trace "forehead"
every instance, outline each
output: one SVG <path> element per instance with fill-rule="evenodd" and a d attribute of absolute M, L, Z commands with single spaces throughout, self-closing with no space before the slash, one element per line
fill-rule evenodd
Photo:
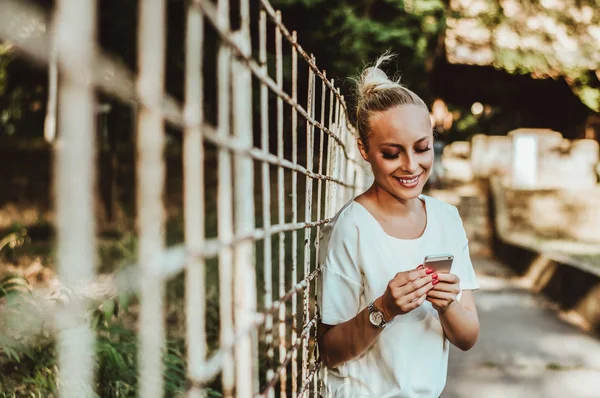
<path fill-rule="evenodd" d="M 376 114 L 371 117 L 369 140 L 372 143 L 392 142 L 405 145 L 410 145 L 425 136 L 433 135 L 430 119 L 428 112 L 421 106 L 411 104 L 398 106 Z"/>

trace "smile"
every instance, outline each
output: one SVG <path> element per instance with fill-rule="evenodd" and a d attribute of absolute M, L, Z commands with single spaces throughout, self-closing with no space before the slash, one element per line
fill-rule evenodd
<path fill-rule="evenodd" d="M 418 175 L 413 177 L 407 178 L 394 177 L 401 185 L 408 188 L 412 188 L 418 184 L 419 176 L 420 178 L 421 174 Z"/>

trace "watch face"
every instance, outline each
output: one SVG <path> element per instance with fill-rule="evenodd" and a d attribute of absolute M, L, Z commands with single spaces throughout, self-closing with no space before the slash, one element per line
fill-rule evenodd
<path fill-rule="evenodd" d="M 369 313 L 369 318 L 371 323 L 376 326 L 379 326 L 383 320 L 383 316 L 381 312 L 377 311 L 373 311 L 370 315 Z"/>

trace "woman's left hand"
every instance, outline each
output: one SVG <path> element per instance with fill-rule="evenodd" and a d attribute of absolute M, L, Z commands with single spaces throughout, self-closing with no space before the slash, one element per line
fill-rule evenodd
<path fill-rule="evenodd" d="M 445 312 L 449 308 L 451 304 L 457 301 L 457 296 L 460 292 L 460 279 L 456 275 L 449 273 L 438 273 L 438 281 L 428 293 L 426 300 L 430 302 L 435 310 L 441 313 Z"/>

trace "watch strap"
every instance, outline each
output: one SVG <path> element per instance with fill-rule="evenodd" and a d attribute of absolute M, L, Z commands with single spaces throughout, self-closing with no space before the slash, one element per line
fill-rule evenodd
<path fill-rule="evenodd" d="M 376 311 L 381 313 L 382 317 L 381 318 L 382 320 L 379 325 L 375 325 L 380 328 L 384 328 L 389 322 L 386 321 L 383 312 L 375 308 L 374 304 L 374 300 L 368 304 L 368 311 L 369 315 L 374 312 Z"/>

